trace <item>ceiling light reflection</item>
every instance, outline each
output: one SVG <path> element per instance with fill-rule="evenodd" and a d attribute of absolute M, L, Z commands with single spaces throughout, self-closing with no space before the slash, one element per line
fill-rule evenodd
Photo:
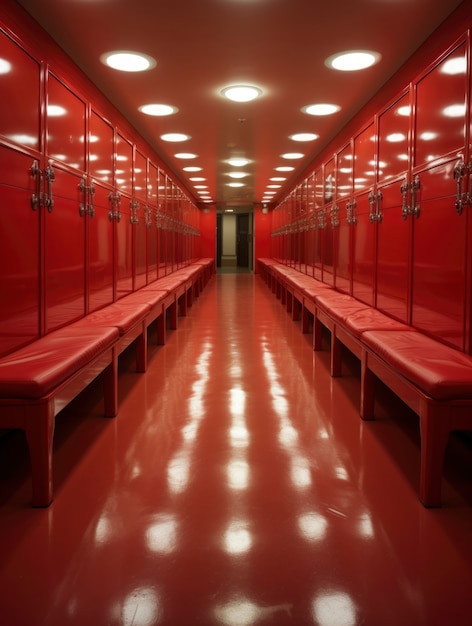
<path fill-rule="evenodd" d="M 328 525 L 327 519 L 323 516 L 314 512 L 309 512 L 299 515 L 297 522 L 298 528 L 301 535 L 306 541 L 319 541 L 325 538 Z"/>
<path fill-rule="evenodd" d="M 253 626 L 258 622 L 263 619 L 271 618 L 275 613 L 285 612 L 287 616 L 287 624 L 291 619 L 293 605 L 288 603 L 271 606 L 259 606 L 250 600 L 243 597 L 238 597 L 223 605 L 215 606 L 214 613 L 218 623 L 224 626 Z"/>
<path fill-rule="evenodd" d="M 178 532 L 178 524 L 174 516 L 170 514 L 163 514 L 156 517 L 156 520 L 148 528 L 146 532 L 146 542 L 150 551 L 162 554 L 170 554 L 176 550 L 178 543 L 177 530 Z"/>
<path fill-rule="evenodd" d="M 313 601 L 313 619 L 318 626 L 354 626 L 357 624 L 356 607 L 352 599 L 347 593 L 341 592 L 324 592 Z"/>
<path fill-rule="evenodd" d="M 117 51 L 106 53 L 100 56 L 101 62 L 113 69 L 128 72 L 139 72 L 148 70 L 156 66 L 156 61 L 151 57 L 145 54 L 127 51 Z"/>
<path fill-rule="evenodd" d="M 291 469 L 290 474 L 293 485 L 297 488 L 303 489 L 304 488 L 309 487 L 312 483 L 310 467 L 308 460 L 302 456 L 294 455 L 291 459 Z"/>
<path fill-rule="evenodd" d="M 227 553 L 232 554 L 240 554 L 250 551 L 252 544 L 252 536 L 248 529 L 248 522 L 241 520 L 232 521 L 227 529 L 224 536 L 224 548 Z"/>
<path fill-rule="evenodd" d="M 119 615 L 119 622 L 121 626 L 153 626 L 159 622 L 161 616 L 161 612 L 159 598 L 154 588 L 150 587 L 139 587 L 134 589 L 124 598 L 122 607 L 117 607 L 117 611 Z"/>
<path fill-rule="evenodd" d="M 246 461 L 240 460 L 233 460 L 228 463 L 227 468 L 228 485 L 231 489 L 238 490 L 243 490 L 248 488 L 249 482 L 249 476 L 250 472 L 249 465 Z"/>

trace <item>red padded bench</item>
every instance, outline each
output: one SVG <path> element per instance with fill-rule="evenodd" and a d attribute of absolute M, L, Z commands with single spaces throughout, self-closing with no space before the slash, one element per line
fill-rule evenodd
<path fill-rule="evenodd" d="M 170 309 L 170 327 L 177 328 L 178 313 L 184 315 L 211 275 L 214 264 L 213 259 L 203 259 L 193 265 L 185 267 L 118 300 L 61 329 L 52 332 L 0 359 L 0 429 L 21 429 L 25 431 L 30 454 L 32 481 L 32 506 L 48 506 L 53 498 L 52 458 L 55 416 L 93 380 L 103 372 L 105 416 L 115 416 L 118 411 L 118 356 L 136 340 L 136 366 L 139 373 L 147 370 L 147 327 L 157 320 L 157 338 L 159 345 L 166 342 L 166 311 Z"/>
<path fill-rule="evenodd" d="M 313 286 L 300 288 L 303 298 L 302 331 L 308 332 L 307 310 L 313 315 L 313 346 L 315 350 L 321 349 L 321 334 L 323 326 L 329 329 L 331 336 L 331 376 L 340 376 L 343 344 L 361 360 L 361 391 L 360 414 L 364 420 L 374 419 L 376 384 L 377 377 L 420 416 L 421 462 L 419 498 L 426 507 L 441 507 L 441 488 L 445 448 L 451 432 L 455 430 L 472 430 L 472 357 L 433 339 L 407 325 L 348 295 L 327 287 L 315 279 L 308 277 Z M 277 281 L 297 283 L 292 277 L 294 269 L 281 267 L 275 260 L 259 259 L 261 274 L 274 293 L 280 293 L 282 288 L 273 284 Z M 301 273 L 297 284 L 304 284 L 306 277 Z"/>
<path fill-rule="evenodd" d="M 117 358 L 115 345 L 119 337 L 119 329 L 112 327 L 93 327 L 74 324 L 50 333 L 31 344 L 0 359 L 0 428 L 19 428 L 25 431 L 30 454 L 32 477 L 32 506 L 48 506 L 53 499 L 52 452 L 55 416 L 95 378 L 104 371 L 104 411 L 106 416 L 115 416 L 117 409 Z"/>
<path fill-rule="evenodd" d="M 375 386 L 376 377 L 380 379 L 420 417 L 421 451 L 421 464 L 419 497 L 426 507 L 441 507 L 441 488 L 445 447 L 452 430 L 472 430 L 472 357 L 438 342 L 416 331 L 373 330 L 362 333 L 363 349 L 361 359 L 361 417 L 366 420 L 374 418 Z"/>

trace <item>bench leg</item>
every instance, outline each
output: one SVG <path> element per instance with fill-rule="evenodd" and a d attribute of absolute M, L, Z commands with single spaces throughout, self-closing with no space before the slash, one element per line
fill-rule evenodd
<path fill-rule="evenodd" d="M 370 420 L 374 419 L 375 389 L 375 376 L 372 371 L 368 367 L 368 361 L 367 353 L 363 351 L 361 359 L 361 379 L 360 402 L 360 415 L 363 420 Z"/>
<path fill-rule="evenodd" d="M 143 328 L 141 334 L 137 337 L 136 346 L 136 368 L 138 372 L 146 372 L 147 368 L 147 330 L 145 325 L 143 321 Z"/>
<path fill-rule="evenodd" d="M 25 431 L 29 449 L 31 466 L 32 482 L 32 505 L 35 507 L 47 507 L 53 501 L 53 482 L 52 459 L 53 450 L 54 418 L 53 403 L 51 401 L 40 405 L 32 406 L 28 411 Z"/>
<path fill-rule="evenodd" d="M 157 318 L 157 345 L 165 345 L 166 341 L 166 314 L 164 310 L 161 315 Z"/>
<path fill-rule="evenodd" d="M 308 309 L 304 306 L 302 306 L 302 325 L 301 323 L 302 329 L 302 333 L 307 334 L 309 331 L 310 318 Z"/>
<path fill-rule="evenodd" d="M 177 302 L 175 302 L 169 307 L 170 309 L 170 328 L 175 331 L 178 327 L 178 309 Z"/>
<path fill-rule="evenodd" d="M 293 300 L 292 305 L 292 320 L 295 321 L 299 321 L 300 317 L 301 305 L 299 300 L 293 296 L 292 299 Z"/>
<path fill-rule="evenodd" d="M 336 327 L 334 327 L 331 337 L 331 377 L 337 377 L 341 376 L 342 372 L 342 344 L 336 336 Z"/>
<path fill-rule="evenodd" d="M 423 400 L 420 412 L 421 454 L 421 465 L 419 499 L 427 507 L 441 507 L 441 491 L 445 450 L 449 437 L 450 432 L 448 415 L 444 413 L 448 411 L 447 407 L 440 407 L 427 400 Z"/>
<path fill-rule="evenodd" d="M 112 362 L 103 372 L 103 383 L 104 405 L 104 414 L 108 417 L 115 417 L 118 412 L 118 357 L 115 350 L 114 351 Z"/>

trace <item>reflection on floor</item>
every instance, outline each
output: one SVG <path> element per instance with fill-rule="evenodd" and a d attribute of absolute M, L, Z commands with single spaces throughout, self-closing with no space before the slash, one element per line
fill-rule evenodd
<path fill-rule="evenodd" d="M 229 267 L 225 266 L 225 267 L 221 266 L 217 267 L 217 274 L 245 274 L 250 273 L 253 271 L 247 267 Z"/>
<path fill-rule="evenodd" d="M 346 354 L 344 376 L 334 380 L 329 375 L 329 352 L 312 353 L 311 342 L 257 275 L 216 275 L 162 348 L 152 343 L 147 374 L 135 373 L 132 348 L 120 360 L 120 413 L 114 420 L 101 417 L 100 385 L 94 384 L 66 409 L 57 421 L 54 458 L 55 500 L 47 510 L 29 509 L 30 484 L 26 446 L 20 433 L 12 433 L 0 439 L 0 623 L 10 626 L 193 626 L 314 626 L 464 626 L 471 623 L 472 555 L 472 458 L 470 442 L 454 436 L 447 451 L 443 509 L 425 510 L 418 500 L 419 450 L 418 419 L 385 390 L 377 421 L 364 424 L 359 417 L 359 370 L 357 361 Z"/>

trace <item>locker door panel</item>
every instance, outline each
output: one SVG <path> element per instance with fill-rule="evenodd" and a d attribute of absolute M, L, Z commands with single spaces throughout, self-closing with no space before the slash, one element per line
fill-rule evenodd
<path fill-rule="evenodd" d="M 166 275 L 166 259 L 167 255 L 166 246 L 166 232 L 165 228 L 167 196 L 166 193 L 166 177 L 164 172 L 159 168 L 158 177 L 158 206 L 157 223 L 158 231 L 159 253 L 159 261 L 158 276 L 161 277 Z"/>
<path fill-rule="evenodd" d="M 44 249 L 45 271 L 45 331 L 49 332 L 83 316 L 85 311 L 85 219 L 79 214 L 80 196 L 79 192 L 80 178 L 57 168 L 55 172 L 56 179 L 53 185 L 54 205 L 51 212 L 44 208 Z"/>
<path fill-rule="evenodd" d="M 135 252 L 134 256 L 135 266 L 134 289 L 138 289 L 144 286 L 147 281 L 147 244 L 148 232 L 149 230 L 147 226 L 148 214 L 145 203 L 139 203 L 139 207 L 137 210 L 137 221 L 134 225 L 134 232 Z"/>
<path fill-rule="evenodd" d="M 427 163 L 439 157 L 464 148 L 465 144 L 465 122 L 467 83 L 466 60 L 466 45 L 462 44 L 418 82 L 416 88 L 415 152 L 415 166 Z"/>
<path fill-rule="evenodd" d="M 131 198 L 121 194 L 121 203 L 119 211 L 120 217 L 116 220 L 114 225 L 115 229 L 115 299 L 117 300 L 133 291 L 133 255 L 134 245 L 133 241 L 134 237 L 133 226 L 131 222 L 130 206 Z"/>
<path fill-rule="evenodd" d="M 64 163 L 73 168 L 85 171 L 85 103 L 60 82 L 53 75 L 49 74 L 47 88 L 47 153 L 49 158 Z"/>
<path fill-rule="evenodd" d="M 94 206 L 95 210 L 94 217 L 87 220 L 87 274 L 88 296 L 88 309 L 90 313 L 114 301 L 114 223 L 110 218 L 111 207 L 109 201 L 110 189 L 95 182 Z"/>
<path fill-rule="evenodd" d="M 339 226 L 337 230 L 336 264 L 335 279 L 335 285 L 337 289 L 346 293 L 350 293 L 351 289 L 351 263 L 350 259 L 351 245 L 351 228 L 346 219 L 346 200 L 339 203 Z"/>
<path fill-rule="evenodd" d="M 358 192 L 369 187 L 372 187 L 375 182 L 375 144 L 376 132 L 373 122 L 354 138 L 354 167 L 353 171 L 354 181 L 354 192 Z"/>
<path fill-rule="evenodd" d="M 352 290 L 354 297 L 370 305 L 374 306 L 374 279 L 375 257 L 375 225 L 370 223 L 370 207 L 367 193 L 356 196 L 357 204 L 357 223 L 353 228 L 352 240 L 353 248 L 353 283 Z"/>
<path fill-rule="evenodd" d="M 408 91 L 387 109 L 379 115 L 378 152 L 378 157 L 379 179 L 383 181 L 387 181 L 397 177 L 407 170 L 409 152 L 408 148 L 409 140 L 410 110 L 410 97 Z"/>
<path fill-rule="evenodd" d="M 40 306 L 39 295 L 39 210 L 33 210 L 30 202 L 32 194 L 36 192 L 34 179 L 30 176 L 31 157 L 0 146 L 0 231 L 1 235 L 0 256 L 0 355 L 7 353 L 37 338 L 40 332 L 39 321 Z"/>
<path fill-rule="evenodd" d="M 336 190 L 335 160 L 333 158 L 326 163 L 324 169 L 324 208 L 326 213 L 325 218 L 325 225 L 323 237 L 322 258 L 322 270 L 323 282 L 334 286 L 334 268 L 333 264 L 334 260 L 336 241 L 336 228 L 333 224 L 332 215 Z"/>
<path fill-rule="evenodd" d="M 454 161 L 450 161 L 419 174 L 420 179 L 419 204 L 420 210 L 419 217 L 413 220 L 413 261 L 412 322 L 414 326 L 462 350 L 465 346 L 464 328 L 465 324 L 466 282 L 466 255 L 467 213 L 457 214 L 455 207 L 455 188 L 453 178 Z"/>
<path fill-rule="evenodd" d="M 157 219 L 157 207 L 158 203 L 157 190 L 158 168 L 149 160 L 148 167 L 147 192 L 147 198 L 148 208 L 150 212 L 150 224 L 148 228 L 148 251 L 147 268 L 148 282 L 151 282 L 157 278 L 158 256 L 158 242 Z"/>
<path fill-rule="evenodd" d="M 402 196 L 401 192 L 402 180 L 398 180 L 382 187 L 382 220 L 378 227 L 377 268 L 376 294 L 377 298 L 377 308 L 403 322 L 409 322 L 409 278 L 410 256 L 411 219 L 402 219 Z"/>
<path fill-rule="evenodd" d="M 0 135 L 11 141 L 37 151 L 40 147 L 40 64 L 30 56 L 19 46 L 4 34 L 0 32 L 0 93 L 8 94 L 8 98 L 0 98 Z"/>
<path fill-rule="evenodd" d="M 89 143 L 88 168 L 91 179 L 98 181 L 106 185 L 113 185 L 114 133 L 113 128 L 101 117 L 96 112 L 92 111 L 90 117 L 89 126 L 90 130 L 89 135 Z"/>

